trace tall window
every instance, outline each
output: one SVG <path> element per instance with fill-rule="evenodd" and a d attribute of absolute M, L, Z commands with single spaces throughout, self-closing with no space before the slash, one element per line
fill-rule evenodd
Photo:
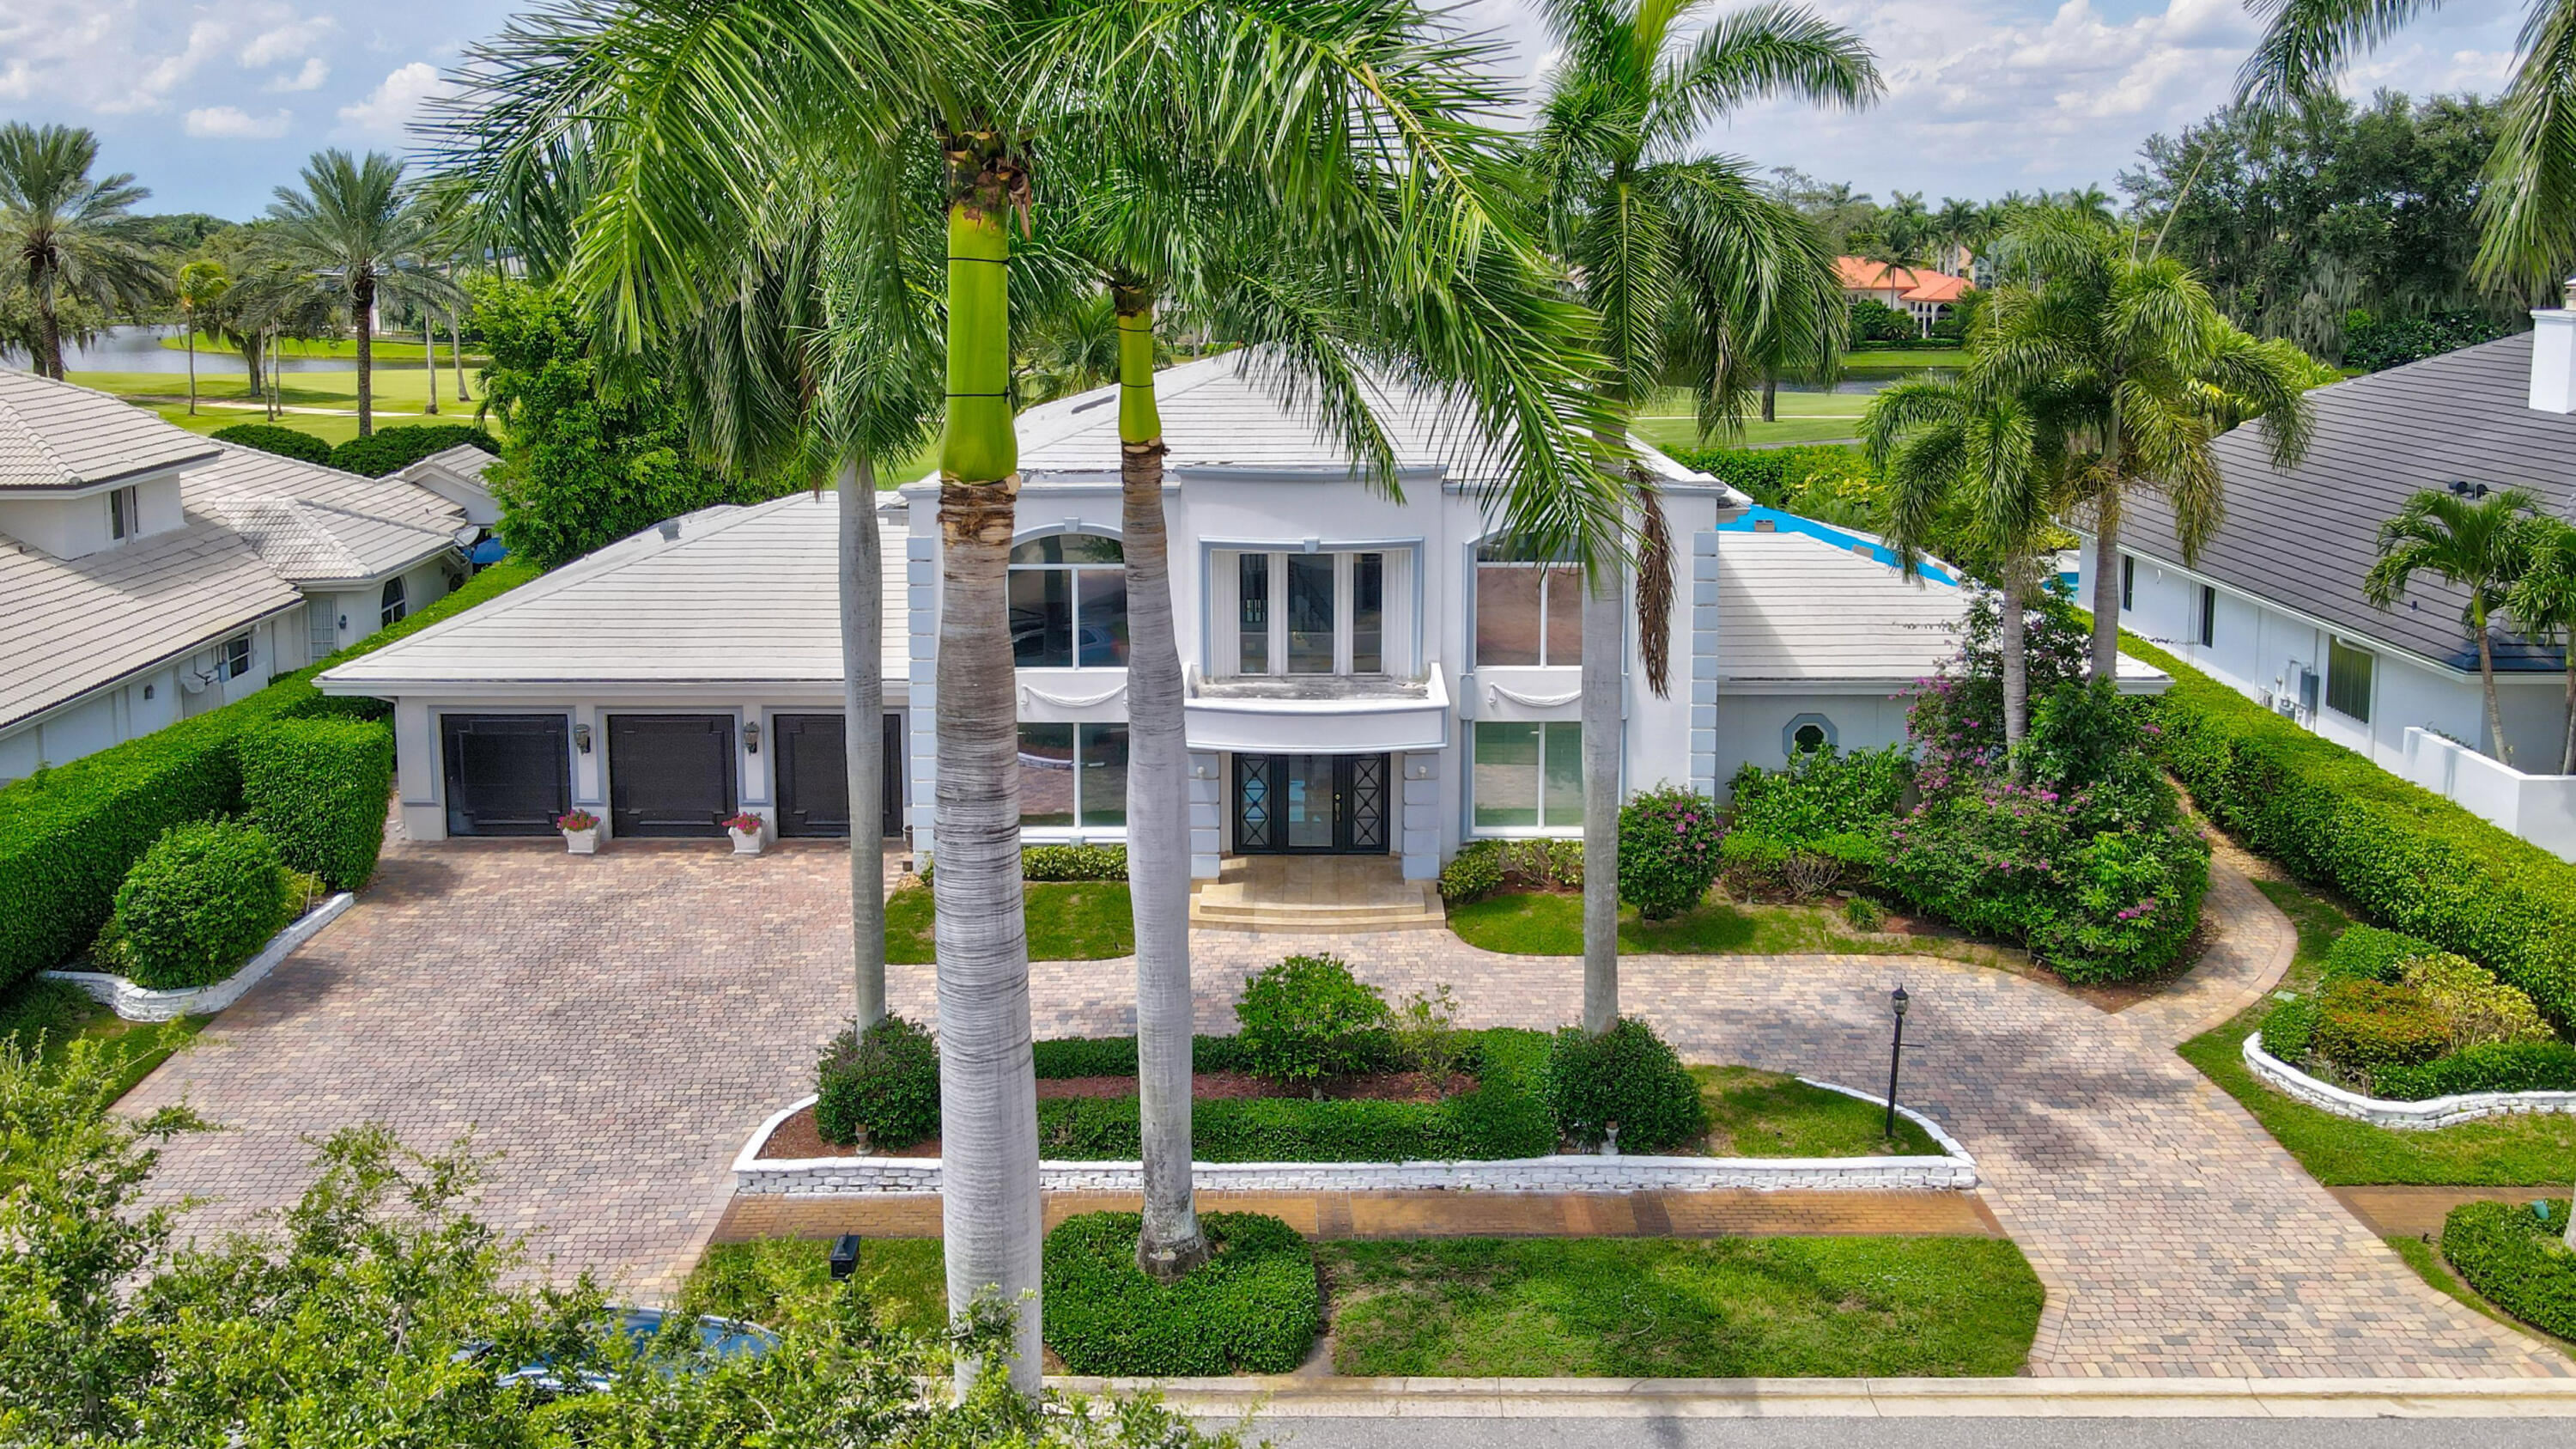
<path fill-rule="evenodd" d="M 139 514 L 139 488 L 130 486 L 111 491 L 108 496 L 110 516 L 111 540 L 124 540 L 141 533 Z"/>
<path fill-rule="evenodd" d="M 1286 671 L 1291 674 L 1331 674 L 1335 668 L 1335 605 L 1337 561 L 1335 554 L 1286 554 L 1285 603 L 1287 619 Z"/>
<path fill-rule="evenodd" d="M 391 625 L 407 616 L 407 601 L 404 580 L 399 576 L 388 579 L 383 588 L 380 600 L 380 625 Z"/>
<path fill-rule="evenodd" d="M 1480 546 L 1476 574 L 1476 662 L 1481 666 L 1567 666 L 1580 664 L 1582 583 L 1580 569 L 1566 564 L 1535 564 L 1520 560 L 1509 541 Z"/>
<path fill-rule="evenodd" d="M 2121 558 L 2120 608 L 2124 611 L 2130 611 L 2134 605 L 2135 557 L 2123 554 Z"/>
<path fill-rule="evenodd" d="M 2217 600 L 2214 587 L 2204 585 L 2199 589 L 2198 642 L 2203 647 L 2214 647 Z"/>
<path fill-rule="evenodd" d="M 1052 723 L 1019 726 L 1022 823 L 1024 828 L 1124 827 L 1126 823 L 1127 725 Z"/>
<path fill-rule="evenodd" d="M 1269 554 L 1248 553 L 1240 556 L 1238 566 L 1239 672 L 1246 674 L 1267 674 L 1269 670 L 1268 642 L 1270 625 L 1269 602 Z"/>
<path fill-rule="evenodd" d="M 1124 668 L 1128 658 L 1128 633 L 1122 547 L 1115 539 L 1087 534 L 1062 534 L 1031 540 L 1015 547 L 1010 554 L 1009 578 L 1010 622 L 1016 666 L 1039 668 L 1092 667 Z"/>
<path fill-rule="evenodd" d="M 2328 708 L 2357 722 L 2369 723 L 2375 657 L 2371 652 L 2349 645 L 2339 638 L 2329 640 L 2326 703 Z"/>
<path fill-rule="evenodd" d="M 249 674 L 252 663 L 252 640 L 248 633 L 225 641 L 221 648 L 217 670 L 218 678 L 225 680 L 236 679 Z"/>
<path fill-rule="evenodd" d="M 1475 726 L 1472 783 L 1474 825 L 1484 829 L 1581 828 L 1583 812 L 1581 726 L 1575 722 L 1478 721 Z"/>
<path fill-rule="evenodd" d="M 1387 555 L 1381 552 L 1282 552 L 1242 552 L 1234 561 L 1235 614 L 1234 673 L 1245 675 L 1313 675 L 1386 673 Z"/>

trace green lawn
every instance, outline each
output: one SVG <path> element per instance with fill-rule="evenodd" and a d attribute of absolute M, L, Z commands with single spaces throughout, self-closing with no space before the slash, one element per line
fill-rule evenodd
<path fill-rule="evenodd" d="M 1941 1149 L 1919 1125 L 1899 1115 L 1893 1144 L 1884 1137 L 1885 1109 L 1844 1094 L 1810 1086 L 1789 1075 L 1742 1066 L 1691 1066 L 1709 1107 L 1712 1129 L 1708 1150 L 1712 1155 L 1743 1157 L 1844 1157 L 1880 1154 L 1938 1155 Z"/>
<path fill-rule="evenodd" d="M 74 372 L 68 381 L 111 393 L 155 410 L 172 405 L 184 418 L 188 384 L 184 373 Z M 286 406 L 354 411 L 356 403 L 356 371 L 283 373 L 279 385 L 279 401 Z M 416 366 L 376 369 L 371 379 L 373 406 L 380 415 L 418 416 L 427 396 L 428 372 Z M 229 416 L 229 421 L 260 421 L 264 419 L 242 375 L 201 376 L 199 382 L 200 418 L 209 413 Z M 455 402 L 452 374 L 443 367 L 438 374 L 442 420 L 470 420 L 476 404 Z M 285 421 L 299 424 L 312 415 L 289 414 Z M 208 406 L 226 403 L 253 406 Z"/>
<path fill-rule="evenodd" d="M 354 337 L 334 340 L 281 340 L 276 344 L 276 352 L 291 359 L 329 358 L 354 361 L 358 351 Z M 377 364 L 396 360 L 417 365 L 423 357 L 423 345 L 417 341 L 402 341 L 381 335 L 374 340 L 371 351 Z M 214 353 L 232 359 L 240 354 L 222 341 L 200 334 L 196 350 L 202 356 Z M 437 343 L 437 361 L 442 370 L 451 370 L 455 362 L 446 336 L 442 330 Z M 469 349 L 464 359 L 469 376 L 488 361 L 485 356 Z M 162 337 L 160 347 L 173 352 L 183 352 L 186 346 L 179 336 Z"/>
<path fill-rule="evenodd" d="M 120 1093 L 131 1088 L 204 1026 L 208 1018 L 186 1018 L 164 1025 L 126 1022 L 67 982 L 31 978 L 0 994 L 0 1037 L 8 1038 L 21 1050 L 35 1050 L 41 1062 L 60 1062 L 74 1038 L 91 1038 L 103 1042 L 109 1055 L 120 1063 Z"/>
<path fill-rule="evenodd" d="M 1030 960 L 1107 960 L 1134 953 L 1131 897 L 1125 882 L 1039 882 L 1026 884 L 1024 897 Z M 888 961 L 895 964 L 929 964 L 934 962 L 934 902 L 927 886 L 912 886 L 896 891 L 887 901 Z"/>
<path fill-rule="evenodd" d="M 1483 1239 L 1321 1243 L 1317 1248 L 1333 1310 L 1334 1369 L 1348 1375 L 1704 1377 L 2012 1375 L 2027 1356 L 2043 1301 L 2043 1289 L 2016 1246 L 2002 1239 L 1929 1238 Z"/>
<path fill-rule="evenodd" d="M 829 1277 L 829 1243 L 813 1240 L 769 1239 L 752 1242 L 711 1246 L 682 1288 L 680 1306 L 686 1311 L 773 1325 L 822 1306 L 834 1288 Z M 939 1239 L 864 1239 L 853 1281 L 874 1307 L 880 1324 L 894 1330 L 933 1333 L 944 1327 L 946 1311 L 943 1253 Z"/>
<path fill-rule="evenodd" d="M 2243 1065 L 2240 1046 L 2272 1004 L 2267 999 L 2221 1027 L 2183 1044 L 2180 1054 L 2243 1104 L 2318 1181 L 2329 1185 L 2392 1184 L 2496 1186 L 2562 1185 L 2576 1176 L 2576 1118 L 2565 1114 L 2533 1114 L 2489 1119 L 2433 1131 L 2401 1131 L 2379 1128 L 2311 1107 L 2265 1088 Z M 2354 918 L 2333 899 L 2290 882 L 2257 880 L 2256 885 L 2289 915 L 2298 929 L 2299 946 L 2282 989 L 2310 990 L 2329 947 Z"/>
<path fill-rule="evenodd" d="M 1998 964 L 2005 958 L 1997 948 L 1951 937 L 1862 935 L 1845 925 L 1835 910 L 1822 906 L 1741 905 L 1712 901 L 1669 921 L 1644 921 L 1631 909 L 1622 909 L 1619 943 L 1622 954 L 1800 954 L 1833 953 L 1937 955 L 1982 964 Z M 1534 892 L 1501 894 L 1447 909 L 1449 929 L 1471 945 L 1504 954 L 1580 956 L 1582 899 L 1571 893 Z"/>

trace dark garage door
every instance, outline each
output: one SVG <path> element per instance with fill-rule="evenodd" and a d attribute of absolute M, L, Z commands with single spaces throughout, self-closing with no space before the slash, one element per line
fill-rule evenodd
<path fill-rule="evenodd" d="M 555 833 L 555 820 L 571 808 L 566 718 L 560 715 L 448 715 L 441 720 L 447 826 L 450 835 L 545 835 Z"/>
<path fill-rule="evenodd" d="M 722 837 L 722 821 L 737 811 L 733 722 L 728 715 L 614 715 L 608 721 L 611 823 L 615 835 L 634 837 Z"/>
<path fill-rule="evenodd" d="M 782 836 L 846 838 L 850 833 L 847 775 L 842 715 L 779 715 L 774 720 L 780 805 L 779 830 Z M 902 788 L 899 714 L 886 714 L 883 727 L 885 785 L 880 833 L 887 836 L 900 835 Z"/>

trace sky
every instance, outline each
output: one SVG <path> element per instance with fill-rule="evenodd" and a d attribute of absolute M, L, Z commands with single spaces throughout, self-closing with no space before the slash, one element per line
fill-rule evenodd
<path fill-rule="evenodd" d="M 144 211 L 203 211 L 240 220 L 257 214 L 311 152 L 326 146 L 404 152 L 413 142 L 406 130 L 469 43 L 498 29 L 525 0 L 459 0 L 403 6 L 345 0 L 0 0 L 0 118 L 89 126 L 100 135 L 105 169 L 129 171 L 154 193 Z M 1858 32 L 1876 53 L 1889 90 L 1881 104 L 1852 114 L 1779 104 L 1748 108 L 1711 131 L 1707 145 L 1766 167 L 1790 166 L 1886 200 L 1896 190 L 1972 198 L 2093 183 L 2110 188 L 2148 135 L 2200 118 L 2225 99 L 2256 27 L 2237 0 L 1810 0 L 1821 12 Z M 2364 59 L 2347 79 L 2347 90 L 2498 91 L 2509 73 L 2519 13 L 2501 0 L 2453 0 Z M 1514 75 L 1529 78 L 1548 63 L 1548 39 L 1526 0 L 1464 0 L 1464 16 L 1508 43 Z"/>

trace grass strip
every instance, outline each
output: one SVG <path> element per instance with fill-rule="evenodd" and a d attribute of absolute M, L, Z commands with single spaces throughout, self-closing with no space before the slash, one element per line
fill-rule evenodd
<path fill-rule="evenodd" d="M 1023 885 L 1029 956 L 1032 961 L 1116 959 L 1134 953 L 1132 901 L 1126 882 L 1033 882 Z M 931 889 L 915 885 L 895 891 L 886 901 L 887 960 L 892 964 L 934 964 L 935 905 Z"/>

